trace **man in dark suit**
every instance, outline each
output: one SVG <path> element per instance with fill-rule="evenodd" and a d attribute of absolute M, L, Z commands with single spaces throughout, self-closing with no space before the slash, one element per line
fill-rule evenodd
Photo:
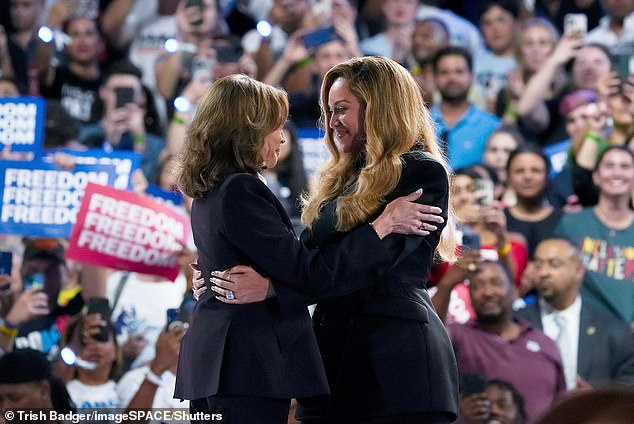
<path fill-rule="evenodd" d="M 579 291 L 584 275 L 584 269 L 576 247 L 564 239 L 552 238 L 541 241 L 535 252 L 537 287 L 539 298 L 537 302 L 518 312 L 520 316 L 530 321 L 558 343 L 562 356 L 568 389 L 593 387 L 610 384 L 622 384 L 634 387 L 634 338 L 628 326 L 582 300 Z"/>

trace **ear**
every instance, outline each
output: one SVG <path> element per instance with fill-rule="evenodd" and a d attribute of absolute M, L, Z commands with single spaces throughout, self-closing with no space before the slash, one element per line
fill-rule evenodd
<path fill-rule="evenodd" d="M 598 177 L 596 172 L 595 170 L 592 174 L 592 176 L 593 184 L 598 187 Z"/>
<path fill-rule="evenodd" d="M 52 403 L 51 396 L 51 388 L 49 380 L 44 379 L 44 380 L 39 381 L 38 386 L 39 397 L 43 403 L 47 404 Z"/>

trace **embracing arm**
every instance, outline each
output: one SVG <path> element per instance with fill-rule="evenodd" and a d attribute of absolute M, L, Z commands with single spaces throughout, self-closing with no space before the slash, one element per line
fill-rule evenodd
<path fill-rule="evenodd" d="M 340 243 L 323 249 L 308 249 L 299 241 L 285 223 L 286 217 L 281 216 L 270 192 L 267 187 L 253 176 L 238 176 L 225 184 L 223 197 L 224 211 L 222 218 L 224 235 L 253 265 L 261 273 L 280 283 L 299 291 L 310 293 L 318 292 L 330 287 L 340 280 L 345 280 L 358 275 L 363 275 L 373 270 L 389 264 L 391 259 L 374 229 L 369 225 L 365 225 L 353 232 Z"/>
<path fill-rule="evenodd" d="M 415 202 L 407 201 L 408 196 L 398 198 L 387 206 L 378 219 L 373 222 L 379 233 L 384 234 L 377 223 L 384 217 L 397 212 L 400 208 L 394 209 L 394 205 L 406 201 L 410 204 L 403 206 L 414 207 L 420 211 L 415 216 L 415 227 L 419 226 L 421 221 L 425 221 L 424 227 L 427 231 L 414 230 L 407 224 L 394 227 L 396 233 L 384 238 L 381 250 L 388 249 L 391 259 L 401 260 L 414 250 L 421 242 L 425 243 L 421 237 L 413 235 L 404 236 L 400 234 L 410 234 L 425 235 L 424 239 L 431 238 L 436 238 L 428 243 L 435 248 L 437 239 L 446 219 L 436 214 L 442 213 L 446 216 L 447 205 L 446 200 L 446 193 L 448 188 L 447 177 L 444 169 L 436 162 L 425 163 L 425 170 L 432 169 L 434 174 L 441 170 L 442 174 L 437 174 L 440 184 L 425 182 L 425 189 L 423 193 L 423 203 L 429 203 L 433 201 L 444 206 L 444 211 L 438 207 L 420 203 L 420 197 Z M 297 286 L 277 279 L 273 274 L 266 274 L 272 277 L 274 288 L 280 304 L 308 304 L 313 303 L 318 299 L 339 296 L 356 291 L 375 280 L 374 271 L 380 268 L 388 269 L 385 265 L 358 272 L 340 273 L 331 284 L 320 284 L 321 289 L 313 292 L 312 296 L 306 295 L 306 290 L 300 290 L 305 293 L 298 292 Z M 359 229 L 352 232 L 338 244 L 329 245 L 322 249 L 322 252 L 347 250 L 343 257 L 350 262 L 365 261 L 368 255 L 373 256 L 376 248 L 369 244 L 357 244 L 352 240 L 352 251 L 345 247 L 346 243 L 350 243 L 355 234 L 368 226 L 364 225 Z M 231 279 L 239 282 L 240 289 L 248 284 L 267 284 L 244 275 L 242 271 L 228 270 L 227 273 L 236 274 Z M 408 179 L 407 184 L 400 184 L 399 189 L 390 195 L 392 199 L 410 189 L 415 190 L 415 184 L 422 181 Z M 230 282 L 215 279 L 211 282 L 219 285 L 228 290 L 233 290 L 237 287 Z M 265 289 L 260 285 L 260 295 L 264 297 Z M 430 172 L 424 172 L 422 180 L 430 176 Z M 354 259 L 355 254 L 362 254 L 361 259 Z M 219 294 L 224 295 L 225 291 L 217 290 Z M 220 277 L 226 278 L 227 274 L 221 273 Z M 323 280 L 329 275 L 320 275 Z M 437 198 L 444 199 L 444 202 L 435 200 Z M 230 303 L 240 303 L 235 301 L 226 301 Z M 432 164 L 436 164 L 440 168 L 435 168 Z M 444 195 L 437 194 L 444 191 Z M 346 266 L 354 266 L 354 263 Z"/>

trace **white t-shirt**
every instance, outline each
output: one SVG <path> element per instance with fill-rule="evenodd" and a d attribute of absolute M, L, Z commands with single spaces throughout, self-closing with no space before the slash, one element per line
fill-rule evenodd
<path fill-rule="evenodd" d="M 126 342 L 129 336 L 134 334 L 143 333 L 148 341 L 147 347 L 132 364 L 132 368 L 139 366 L 150 360 L 154 357 L 155 344 L 160 332 L 167 322 L 166 311 L 170 308 L 179 308 L 182 302 L 186 287 L 186 281 L 183 274 L 179 274 L 175 282 L 163 279 L 153 280 L 148 280 L 147 276 L 135 273 L 130 273 L 112 314 L 112 321 L 117 331 L 117 340 L 120 345 Z M 107 283 L 108 298 L 113 305 L 115 293 L 124 272 L 114 272 L 109 277 Z"/>
<path fill-rule="evenodd" d="M 176 376 L 169 370 L 164 372 L 161 376 L 164 383 L 157 388 L 152 405 L 153 409 L 169 408 L 189 409 L 189 401 L 180 402 L 182 401 L 173 398 L 173 394 L 175 389 Z M 121 406 L 126 408 L 134 397 L 144 380 L 149 368 L 148 366 L 144 366 L 130 370 L 125 373 L 119 381 L 116 388 Z"/>
<path fill-rule="evenodd" d="M 100 385 L 87 385 L 75 379 L 68 382 L 66 386 L 70 396 L 78 409 L 83 409 L 90 408 L 94 409 L 117 408 L 120 406 L 118 395 L 116 389 L 116 383 L 112 380 Z"/>

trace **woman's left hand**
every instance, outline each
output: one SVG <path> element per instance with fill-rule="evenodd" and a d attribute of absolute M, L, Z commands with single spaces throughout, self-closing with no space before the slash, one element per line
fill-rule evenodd
<path fill-rule="evenodd" d="M 381 238 L 391 233 L 408 234 L 413 234 L 426 236 L 437 229 L 436 224 L 440 224 L 444 222 L 441 209 L 435 206 L 426 205 L 414 202 L 422 195 L 422 188 L 408 195 L 400 197 L 390 202 L 385 208 L 383 212 L 372 224 Z"/>
<path fill-rule="evenodd" d="M 263 301 L 274 294 L 271 283 L 269 279 L 261 275 L 249 266 L 238 265 L 224 271 L 212 271 L 211 276 L 211 280 L 212 284 L 211 289 L 217 293 L 216 299 L 228 304 L 245 304 Z"/>

